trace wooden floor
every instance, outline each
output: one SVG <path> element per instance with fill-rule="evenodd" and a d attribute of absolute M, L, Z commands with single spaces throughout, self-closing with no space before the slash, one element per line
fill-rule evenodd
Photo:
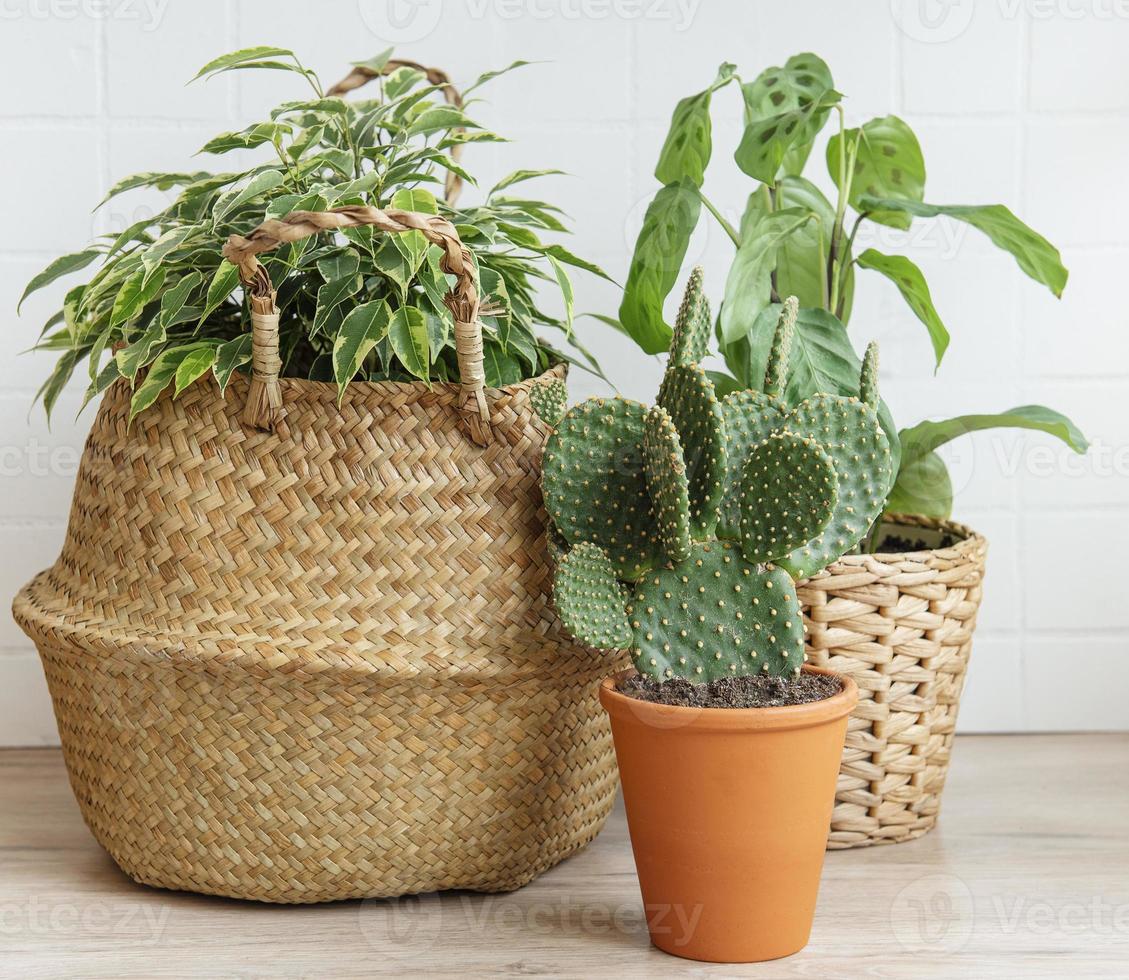
<path fill-rule="evenodd" d="M 86 831 L 69 790 L 58 750 L 0 751 L 0 976 L 20 978 L 490 976 L 644 977 L 667 976 L 840 977 L 1124 977 L 1129 975 L 1129 734 L 1114 735 L 961 737 L 958 741 L 941 824 L 931 835 L 910 844 L 828 853 L 812 942 L 794 958 L 758 965 L 719 968 L 668 957 L 649 947 L 621 809 L 593 845 L 518 893 L 499 896 L 455 894 L 394 902 L 349 902 L 325 906 L 273 907 L 154 890 L 135 885 L 119 872 Z"/>

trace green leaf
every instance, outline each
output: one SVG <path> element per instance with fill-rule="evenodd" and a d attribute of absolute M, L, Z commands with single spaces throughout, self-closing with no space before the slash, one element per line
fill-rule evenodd
<path fill-rule="evenodd" d="M 265 122 L 246 127 L 242 131 L 224 133 L 210 140 L 197 152 L 217 155 L 240 149 L 251 149 L 266 143 L 276 143 L 292 133 L 292 127 L 288 124 L 273 122 Z"/>
<path fill-rule="evenodd" d="M 198 173 L 177 173 L 143 172 L 130 175 L 116 182 L 109 190 L 105 196 L 94 209 L 96 211 L 114 197 L 129 190 L 142 187 L 153 187 L 162 191 L 167 190 L 176 185 L 189 183 L 205 175 Z"/>
<path fill-rule="evenodd" d="M 293 52 L 288 49 L 269 46 L 253 46 L 223 55 L 209 62 L 193 77 L 192 82 L 205 76 L 247 66 L 252 63 L 280 57 L 294 57 Z"/>
<path fill-rule="evenodd" d="M 165 270 L 160 267 L 149 273 L 143 268 L 137 270 L 128 277 L 118 291 L 113 305 L 109 327 L 113 328 L 131 320 L 161 291 L 165 277 Z"/>
<path fill-rule="evenodd" d="M 166 331 L 177 319 L 191 294 L 202 282 L 202 276 L 199 272 L 193 271 L 183 277 L 171 288 L 162 295 L 160 311 L 158 317 L 161 328 Z"/>
<path fill-rule="evenodd" d="M 216 270 L 208 289 L 204 309 L 199 322 L 203 323 L 231 294 L 240 284 L 239 268 L 224 258 Z"/>
<path fill-rule="evenodd" d="M 392 236 L 396 246 L 406 258 L 408 265 L 408 281 L 416 274 L 429 247 L 428 241 L 420 231 L 412 230 Z M 405 188 L 396 192 L 392 198 L 392 206 L 403 210 L 432 215 L 438 214 L 438 205 L 434 195 L 422 188 Z"/>
<path fill-rule="evenodd" d="M 1049 288 L 1055 296 L 1060 298 L 1069 274 L 1062 264 L 1060 254 L 1054 246 L 1015 216 L 1008 208 L 1002 205 L 933 205 L 927 203 L 880 198 L 864 197 L 859 201 L 859 209 L 866 213 L 889 210 L 900 210 L 913 217 L 934 217 L 944 215 L 967 223 L 986 234 L 993 243 L 1011 254 L 1021 269 L 1031 278 Z"/>
<path fill-rule="evenodd" d="M 120 374 L 132 383 L 140 370 L 147 365 L 156 349 L 167 340 L 166 330 L 159 317 L 153 320 L 138 338 L 114 354 L 114 360 L 117 362 Z"/>
<path fill-rule="evenodd" d="M 452 106 L 440 105 L 427 108 L 416 117 L 408 128 L 406 134 L 408 138 L 419 136 L 424 136 L 457 128 L 480 128 L 478 124 L 469 119 L 462 111 Z"/>
<path fill-rule="evenodd" d="M 908 463 L 903 459 L 895 484 L 888 497 L 885 509 L 887 513 L 909 514 L 948 519 L 952 514 L 953 491 L 951 481 L 946 464 L 937 453 L 929 453 Z"/>
<path fill-rule="evenodd" d="M 96 249 L 91 249 L 66 255 L 52 261 L 46 268 L 31 279 L 24 290 L 17 306 L 17 314 L 29 295 L 62 277 L 81 270 L 87 266 L 103 252 Z"/>
<path fill-rule="evenodd" d="M 683 99 L 677 104 L 655 171 L 655 177 L 664 185 L 675 183 L 685 178 L 700 188 L 712 153 L 712 134 L 710 108 L 712 93 L 729 82 L 734 76 L 736 65 L 725 63 L 720 66 L 716 79 L 706 90 Z"/>
<path fill-rule="evenodd" d="M 557 169 L 543 169 L 539 170 L 519 169 L 506 176 L 492 187 L 487 196 L 492 197 L 497 192 L 521 182 L 544 176 L 555 175 L 566 175 L 565 171 Z"/>
<path fill-rule="evenodd" d="M 352 248 L 342 248 L 341 250 L 316 262 L 317 271 L 327 283 L 341 279 L 345 279 L 356 275 L 360 265 L 360 255 Z"/>
<path fill-rule="evenodd" d="M 85 394 L 80 409 L 80 413 L 92 399 L 103 393 L 114 381 L 118 380 L 121 376 L 116 359 L 111 358 L 92 381 Z"/>
<path fill-rule="evenodd" d="M 211 369 L 215 361 L 217 350 L 216 345 L 210 345 L 196 349 L 187 354 L 176 369 L 175 378 L 174 398 L 179 396 L 188 386 L 196 381 Z"/>
<path fill-rule="evenodd" d="M 430 360 L 429 339 L 426 320 L 423 313 L 414 307 L 400 307 L 393 315 L 388 327 L 388 335 L 392 349 L 406 370 L 412 375 L 424 381 L 428 380 Z"/>
<path fill-rule="evenodd" d="M 532 62 L 521 60 L 516 60 L 506 67 L 502 69 L 489 71 L 481 75 L 469 86 L 463 90 L 464 96 L 468 95 L 477 88 L 498 77 L 516 69 L 532 64 Z"/>
<path fill-rule="evenodd" d="M 387 301 L 380 299 L 359 305 L 346 316 L 335 339 L 332 357 L 333 376 L 337 383 L 339 404 L 347 384 L 357 375 L 365 358 L 388 331 L 391 315 Z"/>
<path fill-rule="evenodd" d="M 825 118 L 827 111 L 841 100 L 840 93 L 830 90 L 816 100 L 801 107 L 769 118 L 752 122 L 747 125 L 734 157 L 741 170 L 750 176 L 769 185 L 774 185 L 785 166 L 785 161 L 814 125 L 814 121 Z"/>
<path fill-rule="evenodd" d="M 929 288 L 919 268 L 907 257 L 887 255 L 869 248 L 856 259 L 860 267 L 878 271 L 894 283 L 913 312 L 926 327 L 932 343 L 938 368 L 950 341 L 950 336 L 934 307 Z"/>
<path fill-rule="evenodd" d="M 362 277 L 358 274 L 353 274 L 323 285 L 318 289 L 316 310 L 313 323 L 309 330 L 312 335 L 319 335 L 324 333 L 326 324 L 331 314 L 338 305 L 361 289 L 363 282 Z"/>
<path fill-rule="evenodd" d="M 647 209 L 632 259 L 622 302 L 619 309 L 619 319 L 628 333 L 646 353 L 653 354 L 669 349 L 671 330 L 663 316 L 664 301 L 676 282 L 689 242 L 700 213 L 700 196 L 692 181 L 683 180 L 660 189 Z"/>
<path fill-rule="evenodd" d="M 221 394 L 225 391 L 232 375 L 236 369 L 250 362 L 252 355 L 252 337 L 250 333 L 246 333 L 218 346 L 212 370 L 220 388 Z"/>
<path fill-rule="evenodd" d="M 601 267 L 577 256 L 561 245 L 554 244 L 548 246 L 541 250 L 541 254 L 554 258 L 565 264 L 581 269 L 615 284 L 615 282 Z"/>
<path fill-rule="evenodd" d="M 890 115 L 868 121 L 860 128 L 846 130 L 842 136 L 836 134 L 828 143 L 826 158 L 830 175 L 838 186 L 844 145 L 848 147 L 857 146 L 853 175 L 848 175 L 850 180 L 849 203 L 857 210 L 863 210 L 859 203 L 864 196 L 915 201 L 921 201 L 924 193 L 925 165 L 919 144 L 911 128 L 898 117 Z M 876 210 L 866 216 L 875 222 L 902 229 L 909 229 L 911 219 L 905 212 Z"/>
<path fill-rule="evenodd" d="M 789 376 L 785 397 L 788 404 L 794 405 L 814 394 L 821 393 L 855 396 L 859 394 L 861 363 L 852 347 L 845 328 L 835 316 L 823 309 L 800 308 L 794 329 Z M 768 358 L 782 304 L 771 304 L 760 313 L 748 335 L 747 379 L 751 387 L 762 390 Z M 897 430 L 887 406 L 882 401 L 878 413 L 883 429 L 890 441 L 893 464 L 896 470 L 900 457 Z"/>
<path fill-rule="evenodd" d="M 172 252 L 186 241 L 198 229 L 194 226 L 184 226 L 171 229 L 163 234 L 143 253 L 142 262 L 145 269 L 151 272 Z"/>
<path fill-rule="evenodd" d="M 80 352 L 71 348 L 65 352 L 56 364 L 48 378 L 40 388 L 35 397 L 34 401 L 43 400 L 46 415 L 49 423 L 51 413 L 59 395 L 72 375 L 81 357 Z"/>
<path fill-rule="evenodd" d="M 996 428 L 1019 428 L 1046 432 L 1061 440 L 1078 454 L 1084 453 L 1089 445 L 1085 437 L 1069 418 L 1045 406 L 1028 405 L 1017 407 L 1001 413 L 965 415 L 941 421 L 925 421 L 900 433 L 903 449 L 903 466 L 912 464 L 951 440 L 972 432 Z"/>
<path fill-rule="evenodd" d="M 811 216 L 811 220 L 783 241 L 778 249 L 775 273 L 776 292 L 781 297 L 796 295 L 801 306 L 828 308 L 829 300 L 827 278 L 827 259 L 835 221 L 835 208 L 812 182 L 800 176 L 784 176 L 778 182 L 775 193 L 777 208 L 801 208 Z M 854 293 L 854 267 L 848 264 L 841 291 L 839 318 L 845 323 L 848 319 Z M 851 254 L 844 241 L 841 258 L 843 263 L 850 263 Z M 769 202 L 767 191 L 758 196 L 767 207 Z"/>
<path fill-rule="evenodd" d="M 281 185 L 285 179 L 283 174 L 276 170 L 267 170 L 256 175 L 242 188 L 235 188 L 225 193 L 217 200 L 213 212 L 213 228 L 218 228 L 225 217 L 241 205 Z"/>
<path fill-rule="evenodd" d="M 524 376 L 520 365 L 514 357 L 504 351 L 498 344 L 487 341 L 484 345 L 484 369 L 486 377 L 486 386 L 493 388 L 498 388 L 521 381 Z"/>
<path fill-rule="evenodd" d="M 193 352 L 202 348 L 203 344 L 192 344 L 184 346 L 166 349 L 155 359 L 142 382 L 133 393 L 130 408 L 130 423 L 139 414 L 151 406 L 173 380 L 182 362 Z"/>
<path fill-rule="evenodd" d="M 549 256 L 549 260 L 552 266 L 562 293 L 565 309 L 566 334 L 571 335 L 573 326 L 574 306 L 574 294 L 572 284 L 567 272 L 562 264 L 555 257 Z"/>
<path fill-rule="evenodd" d="M 724 345 L 741 338 L 748 331 L 759 314 L 771 301 L 771 274 L 780 244 L 809 221 L 809 215 L 801 209 L 766 212 L 755 201 L 754 192 L 743 216 L 740 236 L 741 242 L 729 271 L 720 316 L 720 341 Z"/>
<path fill-rule="evenodd" d="M 353 66 L 367 69 L 377 75 L 381 73 L 392 55 L 394 49 L 390 47 L 381 52 L 372 58 L 362 61 L 351 62 Z"/>
<path fill-rule="evenodd" d="M 797 175 L 801 173 L 817 134 L 822 129 L 830 109 L 842 98 L 834 89 L 833 79 L 827 65 L 814 54 L 804 53 L 791 57 L 783 67 L 769 67 L 752 82 L 742 86 L 745 111 L 745 131 L 734 157 L 743 171 L 771 186 L 780 175 Z"/>

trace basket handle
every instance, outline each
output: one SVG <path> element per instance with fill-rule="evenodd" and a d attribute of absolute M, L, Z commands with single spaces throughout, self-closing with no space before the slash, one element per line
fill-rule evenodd
<path fill-rule="evenodd" d="M 361 65 L 355 66 L 346 77 L 331 87 L 326 93 L 327 97 L 342 96 L 366 84 L 373 79 L 388 75 L 401 68 L 406 67 L 422 72 L 430 84 L 440 89 L 447 103 L 457 109 L 463 109 L 463 97 L 442 69 L 425 66 L 412 60 L 390 59 L 379 72 Z M 453 207 L 461 193 L 463 186 L 463 178 L 452 171 L 446 171 L 444 195 L 447 204 Z M 456 143 L 451 147 L 449 156 L 457 165 L 461 160 L 464 144 Z M 452 131 L 458 133 L 464 132 L 461 127 Z"/>
<path fill-rule="evenodd" d="M 285 244 L 328 230 L 369 225 L 391 235 L 418 229 L 428 241 L 444 250 L 439 267 L 457 279 L 443 299 L 454 319 L 454 332 L 461 387 L 458 409 L 470 438 L 481 447 L 489 443 L 492 436 L 489 407 L 485 393 L 482 328 L 479 321 L 480 303 L 471 255 L 462 243 L 454 226 L 442 216 L 362 205 L 349 205 L 322 212 L 296 211 L 281 219 L 269 219 L 245 236 L 232 234 L 223 248 L 224 257 L 237 266 L 250 303 L 253 329 L 252 348 L 252 379 L 243 413 L 243 423 L 270 431 L 282 412 L 279 345 L 279 316 L 275 290 L 267 272 L 256 256 Z"/>

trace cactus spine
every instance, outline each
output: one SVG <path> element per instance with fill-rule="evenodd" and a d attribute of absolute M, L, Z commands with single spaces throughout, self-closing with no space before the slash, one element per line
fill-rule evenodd
<path fill-rule="evenodd" d="M 793 676 L 803 663 L 803 623 L 794 583 L 854 547 L 880 511 L 892 480 L 889 447 L 877 421 L 877 349 L 869 348 L 860 381 L 861 398 L 817 394 L 790 409 L 784 401 L 797 305 L 793 298 L 784 303 L 769 359 L 764 392 L 738 392 L 719 402 L 707 374 L 698 366 L 710 328 L 699 269 L 693 273 L 676 323 L 670 361 L 654 408 L 621 399 L 590 399 L 564 414 L 547 444 L 543 470 L 546 507 L 569 549 L 558 564 L 553 597 L 566 629 L 580 642 L 604 650 L 629 649 L 637 670 L 654 678 L 684 677 L 695 682 L 756 672 Z"/>

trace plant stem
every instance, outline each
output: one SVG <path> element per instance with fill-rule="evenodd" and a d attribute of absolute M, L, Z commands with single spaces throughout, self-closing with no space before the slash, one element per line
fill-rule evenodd
<path fill-rule="evenodd" d="M 828 256 L 827 275 L 829 282 L 829 310 L 833 312 L 840 306 L 840 293 L 842 286 L 842 270 L 840 269 L 841 243 L 846 210 L 858 147 L 858 140 L 848 148 L 845 127 L 845 115 L 841 105 L 835 105 L 839 117 L 840 131 L 839 175 L 837 183 L 838 193 L 835 217 Z"/>
<path fill-rule="evenodd" d="M 698 194 L 702 202 L 718 222 L 731 240 L 735 247 L 739 248 L 741 244 L 740 236 L 732 226 L 722 215 L 707 197 L 698 188 Z"/>

